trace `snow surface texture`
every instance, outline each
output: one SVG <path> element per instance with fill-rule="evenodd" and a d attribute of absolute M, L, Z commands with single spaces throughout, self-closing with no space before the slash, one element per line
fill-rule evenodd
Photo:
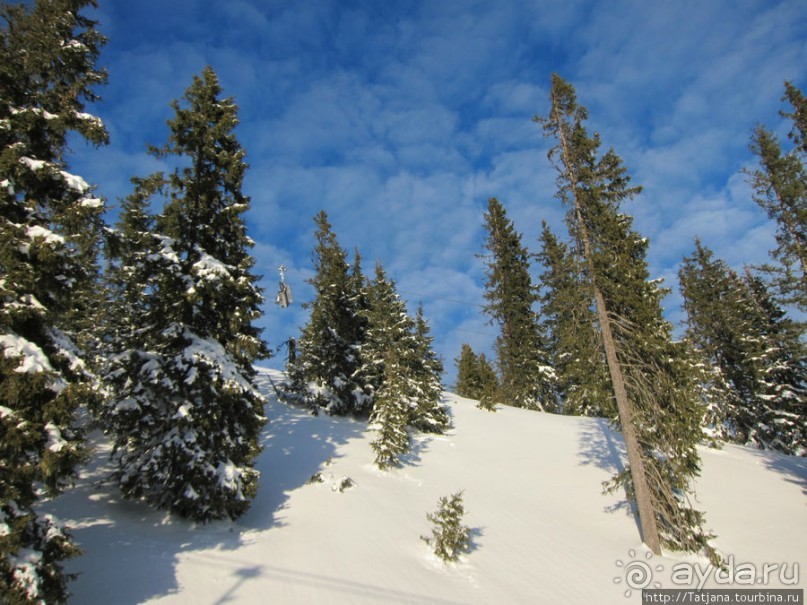
<path fill-rule="evenodd" d="M 257 377 L 269 401 L 259 466 L 262 484 L 249 512 L 237 521 L 199 526 L 155 512 L 143 505 L 122 500 L 112 486 L 97 484 L 112 470 L 105 461 L 109 446 L 99 439 L 95 465 L 87 469 L 76 488 L 45 506 L 68 526 L 85 555 L 67 563 L 67 571 L 82 574 L 70 587 L 76 604 L 132 605 L 141 603 L 217 605 L 227 603 L 428 604 L 509 603 L 622 604 L 640 602 L 640 589 L 626 596 L 626 568 L 633 561 L 648 561 L 633 517 L 622 494 L 601 496 L 601 486 L 625 460 L 622 438 L 604 420 L 558 416 L 500 406 L 496 415 L 477 408 L 475 402 L 446 393 L 454 428 L 445 436 L 415 434 L 414 447 L 403 465 L 383 472 L 374 467 L 370 442 L 376 437 L 365 422 L 309 414 L 277 403 L 271 386 L 281 374 L 261 368 Z M 703 472 L 698 484 L 698 508 L 706 510 L 708 526 L 718 535 L 717 547 L 737 564 L 788 564 L 786 579 L 793 577 L 793 564 L 799 564 L 799 581 L 794 585 L 770 580 L 768 587 L 805 588 L 807 558 L 807 460 L 727 445 L 723 450 L 702 449 Z M 457 564 L 443 564 L 420 538 L 432 528 L 425 516 L 436 509 L 439 497 L 464 490 L 465 524 L 471 528 L 472 546 Z M 664 588 L 691 587 L 671 583 L 672 566 L 690 561 L 706 570 L 706 560 L 674 553 L 650 559 L 654 580 Z M 716 584 L 712 574 L 704 587 L 741 588 Z"/>

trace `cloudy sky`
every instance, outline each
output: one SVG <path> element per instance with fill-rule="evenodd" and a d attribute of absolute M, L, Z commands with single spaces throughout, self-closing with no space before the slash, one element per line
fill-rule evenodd
<path fill-rule="evenodd" d="M 102 0 L 92 15 L 109 40 L 100 60 L 111 76 L 92 112 L 104 119 L 112 137 L 109 147 L 99 150 L 75 144 L 71 168 L 95 184 L 113 207 L 130 191 L 129 178 L 162 168 L 145 148 L 165 143 L 171 101 L 181 97 L 194 75 L 210 64 L 241 111 L 238 135 L 251 164 L 243 189 L 253 198 L 248 223 L 268 299 L 261 324 L 272 348 L 297 335 L 307 316 L 298 303 L 311 298 L 313 215 L 324 208 L 344 249 L 361 251 L 367 273 L 380 261 L 413 309 L 421 301 L 452 384 L 455 358 L 463 341 L 488 354 L 497 331 L 481 314 L 484 278 L 482 213 L 492 195 L 502 201 L 529 249 L 537 252 L 542 219 L 563 233 L 563 210 L 555 197 L 555 175 L 545 156 L 550 145 L 531 118 L 548 113 L 548 89 L 552 71 L 572 82 L 590 114 L 589 129 L 600 133 L 605 147 L 614 147 L 645 192 L 624 209 L 636 217 L 636 229 L 650 240 L 649 268 L 675 291 L 665 302 L 670 321 L 682 321 L 676 274 L 682 257 L 691 253 L 695 235 L 733 266 L 766 261 L 775 228 L 752 200 L 741 168 L 754 165 L 747 146 L 751 129 L 760 122 L 784 135 L 789 127 L 778 114 L 785 79 L 805 90 L 807 57 L 807 4 L 800 0 L 677 0 L 669 3 L 634 0 L 225 0 Z M 279 264 L 285 265 L 296 300 L 288 310 L 274 306 Z"/>

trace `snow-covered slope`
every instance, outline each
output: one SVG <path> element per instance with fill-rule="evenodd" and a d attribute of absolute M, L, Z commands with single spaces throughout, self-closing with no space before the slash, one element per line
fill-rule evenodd
<path fill-rule="evenodd" d="M 371 433 L 364 422 L 308 414 L 270 400 L 261 458 L 262 486 L 249 512 L 237 521 L 195 526 L 121 499 L 114 488 L 100 483 L 109 471 L 101 442 L 96 460 L 76 487 L 47 507 L 69 526 L 85 554 L 67 565 L 81 576 L 71 585 L 74 604 L 187 603 L 217 605 L 227 603 L 321 604 L 398 603 L 423 604 L 497 603 L 639 603 L 638 582 L 628 585 L 625 567 L 652 564 L 652 583 L 675 589 L 670 576 L 673 566 L 688 561 L 706 571 L 706 561 L 673 555 L 646 559 L 635 521 L 622 494 L 602 496 L 601 483 L 611 477 L 624 458 L 621 438 L 602 420 L 556 416 L 505 407 L 493 414 L 476 408 L 473 401 L 446 394 L 455 427 L 445 436 L 416 435 L 414 450 L 403 466 L 383 473 L 372 465 Z M 720 451 L 703 449 L 703 473 L 698 485 L 699 507 L 707 512 L 707 523 L 718 535 L 717 546 L 738 565 L 788 564 L 782 584 L 775 572 L 769 585 L 803 589 L 805 582 L 789 585 L 795 562 L 807 576 L 807 460 L 729 446 Z M 419 537 L 431 533 L 426 514 L 435 510 L 439 497 L 464 489 L 465 521 L 473 530 L 473 548 L 456 564 L 444 565 Z M 262 369 L 258 377 L 269 396 L 278 373 Z M 350 478 L 355 485 L 339 490 L 344 478 Z M 721 586 L 711 577 L 706 586 Z M 322 482 L 309 482 L 318 472 Z"/>

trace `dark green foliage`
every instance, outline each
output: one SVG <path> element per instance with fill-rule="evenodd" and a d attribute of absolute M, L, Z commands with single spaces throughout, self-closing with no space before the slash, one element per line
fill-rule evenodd
<path fill-rule="evenodd" d="M 455 390 L 458 395 L 480 401 L 479 407 L 495 412 L 495 402 L 498 391 L 498 378 L 492 366 L 487 360 L 484 353 L 477 356 L 469 344 L 462 344 L 460 356 L 456 360 L 458 372 Z"/>
<path fill-rule="evenodd" d="M 434 524 L 431 537 L 421 536 L 424 541 L 432 547 L 435 554 L 445 562 L 453 562 L 458 560 L 459 556 L 470 548 L 471 542 L 471 529 L 463 524 L 463 518 L 465 511 L 462 499 L 464 491 L 459 491 L 448 497 L 443 496 L 439 499 L 437 512 L 427 514 L 427 519 Z"/>
<path fill-rule="evenodd" d="M 538 256 L 545 269 L 541 277 L 541 312 L 545 320 L 551 361 L 557 376 L 557 387 L 564 414 L 572 415 L 614 417 L 617 413 L 600 336 L 596 328 L 596 313 L 592 307 L 593 296 L 590 285 L 586 280 L 584 264 L 577 253 L 555 236 L 544 221 L 541 239 L 542 249 Z"/>
<path fill-rule="evenodd" d="M 502 402 L 514 406 L 553 412 L 556 406 L 553 369 L 549 366 L 545 338 L 533 308 L 537 296 L 529 272 L 529 255 L 500 201 L 491 198 L 485 216 L 485 227 L 488 233 L 486 247 L 490 254 L 486 256 L 487 276 L 485 297 L 489 301 L 484 310 L 500 328 L 501 332 L 496 342 L 497 361 L 500 373 L 500 396 Z"/>
<path fill-rule="evenodd" d="M 682 295 L 687 316 L 687 334 L 711 371 L 706 385 L 708 400 L 713 404 L 708 422 L 718 438 L 780 450 L 790 454 L 806 455 L 804 399 L 807 395 L 807 367 L 800 326 L 787 318 L 762 281 L 749 273 L 741 277 L 721 260 L 714 258 L 712 251 L 696 240 L 696 249 L 692 256 L 684 259 L 679 274 Z"/>
<path fill-rule="evenodd" d="M 767 268 L 772 275 L 781 301 L 787 304 L 794 304 L 803 310 L 807 310 L 807 211 L 807 173 L 804 162 L 807 155 L 807 145 L 805 137 L 805 125 L 807 110 L 807 101 L 801 92 L 790 83 L 786 83 L 785 97 L 794 108 L 793 114 L 782 112 L 783 116 L 790 117 L 794 124 L 789 136 L 796 146 L 788 152 L 784 151 L 776 135 L 760 125 L 753 132 L 750 148 L 759 159 L 760 168 L 747 173 L 754 192 L 754 199 L 777 224 L 776 247 L 771 254 L 778 264 Z"/>
<path fill-rule="evenodd" d="M 79 345 L 91 342 L 86 320 L 97 280 L 96 257 L 103 205 L 83 179 L 68 172 L 67 140 L 70 135 L 98 146 L 107 142 L 107 132 L 99 119 L 84 113 L 85 103 L 97 100 L 93 89 L 106 81 L 106 74 L 95 66 L 105 40 L 95 28 L 95 23 L 78 13 L 95 3 L 81 0 L 41 0 L 35 3 L 0 5 L 0 265 L 0 600 L 16 603 L 66 602 L 69 576 L 62 572 L 62 561 L 79 554 L 67 531 L 48 515 L 41 515 L 34 510 L 39 498 L 56 495 L 73 482 L 79 464 L 86 456 L 81 431 L 75 426 L 78 405 L 92 402 L 98 391 L 90 356 Z"/>
<path fill-rule="evenodd" d="M 155 156 L 176 158 L 178 166 L 172 173 L 133 179 L 136 191 L 125 201 L 120 224 L 112 239 L 109 278 L 113 299 L 109 324 L 110 355 L 106 379 L 111 395 L 100 416 L 104 427 L 114 440 L 115 475 L 123 494 L 199 521 L 238 517 L 246 511 L 257 489 L 258 473 L 252 466 L 259 451 L 258 437 L 265 420 L 262 411 L 264 401 L 253 381 L 255 360 L 269 354 L 253 321 L 261 315 L 262 294 L 251 271 L 254 264 L 243 218 L 250 201 L 241 191 L 245 155 L 233 133 L 238 111 L 232 99 L 220 99 L 221 89 L 213 69 L 208 68 L 190 84 L 181 104 L 174 101 L 175 117 L 168 122 L 170 133 L 167 145 L 151 151 Z M 152 218 L 147 208 L 162 199 L 163 212 Z"/>
<path fill-rule="evenodd" d="M 588 112 L 577 103 L 574 87 L 555 74 L 552 84 L 552 108 L 548 118 L 536 117 L 546 134 L 559 142 L 548 155 L 558 168 L 558 196 L 568 209 L 567 221 L 588 285 L 596 303 L 598 327 L 603 337 L 603 347 L 614 352 L 614 363 L 607 361 L 616 397 L 621 398 L 616 379 L 624 386 L 619 413 L 630 460 L 637 460 L 637 466 L 614 479 L 625 484 L 631 497 L 635 494 L 643 529 L 655 529 L 663 546 L 692 551 L 710 549 L 709 536 L 701 527 L 702 513 L 691 508 L 687 498 L 690 482 L 699 470 L 698 445 L 703 408 L 698 396 L 696 376 L 688 359 L 689 350 L 686 344 L 672 341 L 670 324 L 663 318 L 661 301 L 665 291 L 649 278 L 646 256 L 648 242 L 633 230 L 631 217 L 621 212 L 620 205 L 637 194 L 641 188 L 630 186 L 630 178 L 619 156 L 611 149 L 600 155 L 598 135 L 589 136 L 584 124 Z M 640 499 L 634 488 L 636 477 L 650 493 Z M 651 524 L 644 515 L 652 515 Z"/>
<path fill-rule="evenodd" d="M 360 351 L 366 326 L 364 280 L 357 253 L 352 273 L 347 260 L 347 253 L 340 246 L 324 211 L 315 216 L 317 242 L 313 258 L 315 275 L 309 282 L 315 289 L 315 299 L 307 305 L 311 310 L 309 319 L 298 342 L 296 361 L 288 367 L 289 381 L 289 396 L 292 400 L 317 408 L 321 407 L 331 414 L 358 414 L 370 412 L 372 397 L 362 376 Z"/>

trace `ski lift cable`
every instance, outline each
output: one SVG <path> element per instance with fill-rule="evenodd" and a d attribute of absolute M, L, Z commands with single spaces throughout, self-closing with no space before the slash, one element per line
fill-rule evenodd
<path fill-rule="evenodd" d="M 456 299 L 425 294 L 408 290 L 397 290 L 401 293 L 409 294 L 417 296 L 422 299 L 439 300 L 476 307 L 484 309 L 484 305 Z"/>

